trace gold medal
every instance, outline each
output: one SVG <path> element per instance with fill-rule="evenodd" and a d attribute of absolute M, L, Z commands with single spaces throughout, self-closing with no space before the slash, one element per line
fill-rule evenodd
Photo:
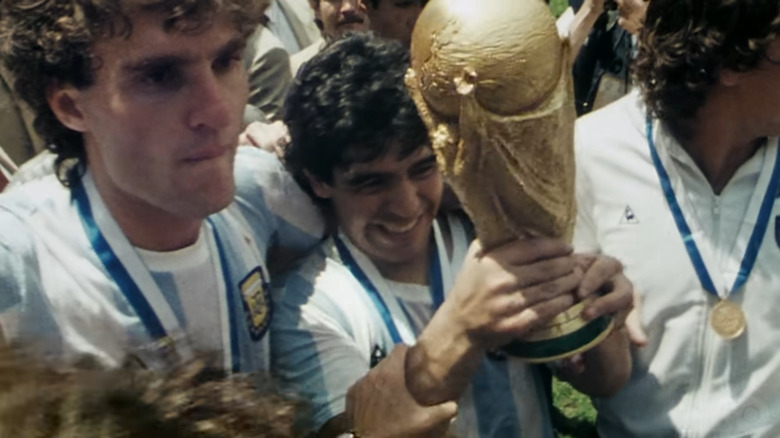
<path fill-rule="evenodd" d="M 744 331 L 746 327 L 746 321 L 745 316 L 739 305 L 729 300 L 723 299 L 716 304 L 712 309 L 710 315 L 710 323 L 714 331 L 721 337 L 727 340 L 738 338 Z"/>

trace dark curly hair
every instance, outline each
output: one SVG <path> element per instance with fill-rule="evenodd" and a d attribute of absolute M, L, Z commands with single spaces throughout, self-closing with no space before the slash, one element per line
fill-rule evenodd
<path fill-rule="evenodd" d="M 676 136 L 685 138 L 691 135 L 684 126 L 693 118 L 704 103 L 710 90 L 718 82 L 721 70 L 726 69 L 743 72 L 755 68 L 766 55 L 767 49 L 780 30 L 780 2 L 776 0 L 651 0 L 647 9 L 644 26 L 640 33 L 639 53 L 634 63 L 634 72 L 648 108 L 655 116 L 667 123 Z"/>
<path fill-rule="evenodd" d="M 371 33 L 351 33 L 332 42 L 302 67 L 296 78 L 286 101 L 284 119 L 290 131 L 292 142 L 286 151 L 285 162 L 301 184 L 312 195 L 308 182 L 303 176 L 304 169 L 322 182 L 332 183 L 334 169 L 349 167 L 351 163 L 371 161 L 385 155 L 395 144 L 400 144 L 400 154 L 404 157 L 429 144 L 427 130 L 404 84 L 404 77 L 409 64 L 409 53 L 399 42 L 383 39 Z"/>
<path fill-rule="evenodd" d="M 142 369 L 132 363 L 122 369 L 110 370 L 101 368 L 95 359 L 84 357 L 77 364 L 54 368 L 20 348 L 12 348 L 0 345 L 0 437 L 27 437 L 154 438 L 286 438 L 310 436 L 310 407 L 308 403 L 280 392 L 270 375 L 264 373 L 228 375 L 209 365 L 215 361 L 204 356 L 177 366 L 160 374 Z"/>
<path fill-rule="evenodd" d="M 56 154 L 55 168 L 58 176 L 64 185 L 71 185 L 78 181 L 86 168 L 86 158 L 82 134 L 63 126 L 49 107 L 47 100 L 47 89 L 54 83 L 69 84 L 82 89 L 93 85 L 99 62 L 91 52 L 92 46 L 99 40 L 118 37 L 127 39 L 132 33 L 132 15 L 139 13 L 153 13 L 164 17 L 164 27 L 167 32 L 199 33 L 206 30 L 218 19 L 227 18 L 247 39 L 262 18 L 261 3 L 254 0 L 2 0 L 0 4 L 0 56 L 15 78 L 14 91 L 29 104 L 36 114 L 34 126 L 52 152 Z"/>

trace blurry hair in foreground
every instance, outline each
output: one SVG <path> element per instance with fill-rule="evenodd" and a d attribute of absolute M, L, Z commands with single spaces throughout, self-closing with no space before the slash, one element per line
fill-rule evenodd
<path fill-rule="evenodd" d="M 30 438 L 34 437 L 147 438 L 235 438 L 262 437 L 273 438 L 306 436 L 309 428 L 302 427 L 301 420 L 309 417 L 304 403 L 280 394 L 273 387 L 268 376 L 244 375 L 228 376 L 207 366 L 208 361 L 200 359 L 183 365 L 167 373 L 159 374 L 146 370 L 126 368 L 117 370 L 103 370 L 87 361 L 63 370 L 46 367 L 18 349 L 0 347 L 0 437 Z"/>

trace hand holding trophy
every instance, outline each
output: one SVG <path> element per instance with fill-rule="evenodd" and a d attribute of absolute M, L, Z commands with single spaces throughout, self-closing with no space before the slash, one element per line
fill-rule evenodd
<path fill-rule="evenodd" d="M 442 171 L 474 223 L 482 247 L 488 250 L 514 239 L 547 236 L 571 240 L 576 212 L 574 185 L 575 174 L 573 139 L 575 115 L 568 42 L 560 37 L 547 5 L 540 0 L 431 0 L 422 13 L 414 30 L 411 49 L 412 62 L 405 81 L 428 129 Z M 614 323 L 606 316 L 588 322 L 580 316 L 588 301 L 581 301 L 524 339 L 515 341 L 503 349 L 511 355 L 530 362 L 542 362 L 560 359 L 582 352 L 596 345 L 608 335 Z"/>

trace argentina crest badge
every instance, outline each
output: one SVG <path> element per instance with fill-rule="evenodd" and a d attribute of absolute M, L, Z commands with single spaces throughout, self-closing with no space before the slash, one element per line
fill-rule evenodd
<path fill-rule="evenodd" d="M 255 341 L 260 340 L 268 328 L 271 318 L 271 307 L 269 285 L 261 268 L 257 267 L 239 283 L 243 303 L 243 307 L 246 317 L 251 338 Z"/>

